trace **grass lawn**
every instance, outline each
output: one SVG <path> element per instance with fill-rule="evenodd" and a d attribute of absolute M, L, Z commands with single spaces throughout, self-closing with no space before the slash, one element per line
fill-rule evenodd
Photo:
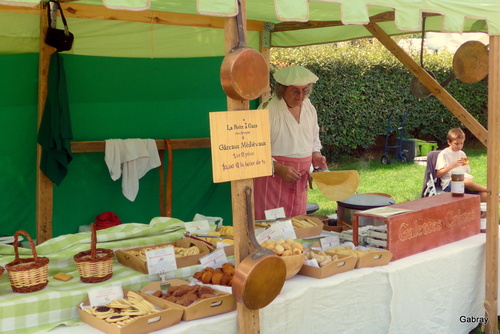
<path fill-rule="evenodd" d="M 357 162 L 333 166 L 329 168 L 331 171 L 340 170 L 357 170 L 360 177 L 360 182 L 356 193 L 384 193 L 392 195 L 396 203 L 406 202 L 420 198 L 425 170 L 425 166 L 419 165 L 412 163 L 403 163 L 395 161 L 388 165 L 384 165 L 378 160 L 366 161 L 361 160 Z M 465 148 L 465 151 L 469 158 L 472 172 L 475 182 L 486 185 L 487 154 L 485 148 L 479 148 L 469 149 Z M 318 204 L 320 208 L 315 214 L 330 215 L 336 213 L 337 207 L 337 202 L 328 200 L 317 188 L 313 181 L 313 188 L 308 191 L 308 202 Z"/>

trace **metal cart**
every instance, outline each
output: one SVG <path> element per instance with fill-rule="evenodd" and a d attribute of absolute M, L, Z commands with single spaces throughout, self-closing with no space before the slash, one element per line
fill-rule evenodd
<path fill-rule="evenodd" d="M 404 138 L 404 122 L 406 117 L 409 112 L 405 112 L 401 117 L 400 125 L 397 127 L 392 127 L 391 122 L 395 112 L 394 110 L 389 114 L 388 119 L 386 133 L 385 143 L 383 156 L 381 158 L 381 164 L 390 164 L 391 161 L 388 155 L 388 150 L 396 150 L 396 155 L 397 161 L 402 162 L 408 162 L 408 158 L 407 151 L 402 148 Z M 398 132 L 399 138 L 396 139 L 396 145 L 389 145 L 389 137 L 396 129 Z"/>

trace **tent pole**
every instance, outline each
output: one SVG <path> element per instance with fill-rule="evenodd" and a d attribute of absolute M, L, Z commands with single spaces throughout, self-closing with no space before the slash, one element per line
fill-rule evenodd
<path fill-rule="evenodd" d="M 260 33 L 260 52 L 263 56 L 267 63 L 269 69 L 270 66 L 270 60 L 271 40 L 272 36 L 271 32 L 274 28 L 275 25 L 267 22 L 264 25 L 264 29 Z M 259 102 L 262 103 L 269 99 L 271 95 L 271 88 L 269 84 L 268 84 L 266 89 L 263 93 L 259 99 Z"/>
<path fill-rule="evenodd" d="M 253 179 L 245 179 L 243 180 L 231 181 L 231 197 L 234 234 L 235 252 L 234 257 L 236 266 L 244 259 L 251 254 L 252 250 L 247 223 L 247 219 L 246 202 L 244 194 L 245 187 L 249 187 L 253 189 Z M 260 325 L 259 310 L 251 310 L 247 308 L 241 303 L 237 303 L 237 319 L 238 333 L 247 334 L 260 333 Z M 225 38 L 225 49 L 226 53 L 238 45 L 238 38 L 237 21 L 236 17 L 225 18 L 224 30 Z M 249 101 L 245 100 L 234 100 L 228 97 L 227 102 L 228 111 L 245 110 L 249 110 Z M 240 6 L 239 10 L 242 12 L 243 30 L 245 36 L 247 31 L 246 12 L 246 0 L 239 0 Z"/>
<path fill-rule="evenodd" d="M 500 142 L 498 138 L 500 134 L 500 66 L 500 36 L 489 36 L 489 58 L 488 81 L 488 136 L 487 159 L 487 188 L 488 186 L 487 209 L 486 248 L 485 252 L 486 262 L 485 281 L 486 279 L 485 296 L 485 309 L 488 320 L 486 327 L 486 333 L 498 333 L 498 257 L 498 211 L 499 205 L 498 201 L 499 187 L 499 182 Z"/>
<path fill-rule="evenodd" d="M 53 194 L 53 185 L 51 181 L 39 168 L 41 156 L 41 146 L 37 143 L 36 187 L 36 243 L 40 244 L 48 240 L 52 237 Z M 48 24 L 48 18 L 46 8 L 46 2 L 40 6 L 40 41 L 39 64 L 38 95 L 38 113 L 37 128 L 40 126 L 48 90 L 48 75 L 51 55 L 55 52 L 55 48 L 48 45 L 44 42 Z"/>
<path fill-rule="evenodd" d="M 372 22 L 364 26 L 364 27 L 388 49 L 413 75 L 419 79 L 426 88 L 452 112 L 472 133 L 480 142 L 487 146 L 487 130 L 455 99 L 430 75 L 394 41 L 376 24 Z"/>

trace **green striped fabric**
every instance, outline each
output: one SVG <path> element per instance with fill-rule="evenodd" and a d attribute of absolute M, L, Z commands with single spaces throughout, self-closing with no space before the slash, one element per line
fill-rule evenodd
<path fill-rule="evenodd" d="M 47 287 L 40 291 L 23 294 L 12 292 L 7 272 L 2 275 L 0 282 L 0 334 L 31 334 L 51 329 L 60 324 L 75 325 L 79 323 L 79 316 L 77 310 L 77 306 L 86 299 L 88 291 L 96 286 L 119 285 L 126 289 L 137 291 L 150 282 L 159 280 L 158 275 L 146 275 L 122 265 L 115 260 L 113 264 L 113 277 L 109 280 L 101 283 L 91 284 L 81 282 L 73 258 L 78 252 L 89 250 L 90 246 L 90 232 L 84 232 L 75 234 L 61 236 L 47 241 L 36 247 L 37 255 L 49 257 L 49 282 Z M 149 225 L 132 223 L 119 225 L 103 230 L 97 231 L 97 247 L 116 250 L 172 242 L 183 238 L 185 230 L 183 222 L 175 218 L 157 217 L 151 221 Z M 201 264 L 184 268 L 180 268 L 167 274 L 167 278 L 188 278 L 201 269 Z M 4 266 L 14 259 L 14 251 L 12 246 L 0 245 L 0 265 Z M 69 281 L 63 282 L 51 277 L 59 272 L 65 272 L 75 277 Z M 32 257 L 31 249 L 25 248 L 19 248 L 20 257 Z"/>

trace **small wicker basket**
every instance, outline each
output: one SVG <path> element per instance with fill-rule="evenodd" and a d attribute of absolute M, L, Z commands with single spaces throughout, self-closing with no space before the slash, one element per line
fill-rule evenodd
<path fill-rule="evenodd" d="M 5 265 L 5 269 L 7 270 L 11 285 L 13 291 L 19 293 L 26 293 L 38 291 L 46 287 L 48 283 L 48 267 L 49 259 L 46 257 L 38 257 L 34 243 L 29 234 L 26 231 L 20 230 L 15 233 L 13 247 L 14 245 L 15 256 L 15 260 Z M 31 247 L 33 258 L 28 258 L 20 259 L 18 251 L 18 236 L 22 234 L 27 237 Z"/>
<path fill-rule="evenodd" d="M 74 260 L 76 263 L 80 276 L 81 281 L 87 283 L 96 283 L 106 281 L 112 277 L 112 267 L 114 255 L 113 250 L 100 248 L 96 248 L 97 239 L 96 234 L 95 223 L 90 223 L 91 233 L 91 250 L 80 252 L 74 256 Z"/>

